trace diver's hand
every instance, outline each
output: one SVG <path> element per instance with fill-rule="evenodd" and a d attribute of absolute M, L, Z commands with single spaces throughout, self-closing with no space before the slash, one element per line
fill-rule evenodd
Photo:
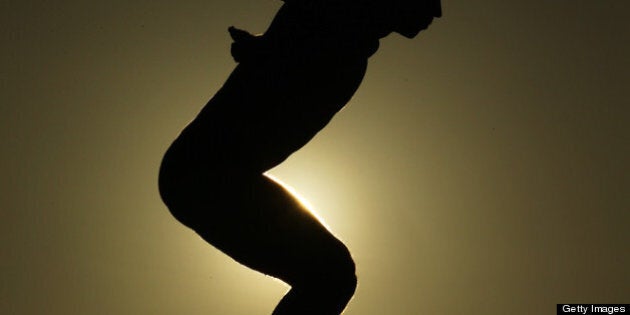
<path fill-rule="evenodd" d="M 261 36 L 256 36 L 244 30 L 239 29 L 232 26 L 228 28 L 230 35 L 234 41 L 231 46 L 231 53 L 233 57 L 236 62 L 240 62 L 251 59 L 260 54 L 261 50 Z"/>
<path fill-rule="evenodd" d="M 256 36 L 244 30 L 236 28 L 237 27 L 231 26 L 228 29 L 230 35 L 235 42 L 250 40 L 254 39 Z"/>

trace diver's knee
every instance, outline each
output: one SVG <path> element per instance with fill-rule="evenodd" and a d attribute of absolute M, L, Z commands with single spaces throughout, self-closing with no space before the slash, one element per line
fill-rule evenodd
<path fill-rule="evenodd" d="M 333 280 L 332 287 L 339 291 L 339 295 L 340 294 L 348 299 L 353 295 L 357 286 L 358 280 L 356 273 L 356 269 L 355 264 L 352 258 L 349 253 L 348 253 L 336 268 L 336 276 Z"/>
<path fill-rule="evenodd" d="M 339 275 L 328 285 L 328 289 L 331 290 L 331 294 L 337 297 L 342 301 L 348 302 L 354 294 L 358 283 L 358 280 L 355 272 L 354 271 L 350 272 L 345 272 Z"/>
<path fill-rule="evenodd" d="M 349 302 L 354 294 L 357 286 L 357 279 L 354 262 L 349 252 L 346 250 L 341 253 L 333 257 L 320 267 L 318 271 L 312 275 L 311 281 L 305 286 L 305 292 L 309 292 L 317 299 L 319 307 L 317 314 L 340 314 Z"/>
<path fill-rule="evenodd" d="M 318 262 L 318 265 L 314 267 L 316 271 L 310 274 L 308 286 L 320 288 L 329 294 L 337 296 L 342 299 L 349 299 L 353 295 L 357 285 L 356 267 L 353 259 L 350 253 L 344 245 L 340 244 L 333 253 L 332 253 L 322 261 Z"/>
<path fill-rule="evenodd" d="M 332 262 L 329 268 L 333 269 L 329 271 L 332 274 L 336 275 L 337 282 L 344 287 L 356 287 L 357 280 L 356 273 L 356 267 L 353 259 L 350 253 L 347 248 L 343 244 L 342 247 L 337 256 Z"/>

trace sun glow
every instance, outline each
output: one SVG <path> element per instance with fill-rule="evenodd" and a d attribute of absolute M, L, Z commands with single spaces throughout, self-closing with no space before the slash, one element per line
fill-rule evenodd
<path fill-rule="evenodd" d="M 312 214 L 321 223 L 326 227 L 326 229 L 330 230 L 329 226 L 317 212 L 313 204 L 309 202 L 306 198 L 301 195 L 291 186 L 287 184 L 274 175 L 266 173 L 264 175 L 277 183 L 287 190 L 293 197 L 297 199 L 300 204 L 304 206 L 304 208 Z"/>

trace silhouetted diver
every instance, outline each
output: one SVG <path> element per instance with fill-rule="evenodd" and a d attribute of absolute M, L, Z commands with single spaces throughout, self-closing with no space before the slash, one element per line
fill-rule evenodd
<path fill-rule="evenodd" d="M 295 198 L 282 186 L 263 173 L 279 164 L 313 138 L 350 99 L 363 79 L 369 57 L 378 50 L 379 40 L 394 31 L 411 39 L 429 25 L 434 17 L 441 16 L 440 0 L 285 0 L 267 31 L 259 37 L 231 27 L 232 55 L 238 64 L 223 86 L 194 119 L 181 133 L 166 152 L 160 169 L 159 186 L 161 197 L 175 218 L 198 233 L 205 240 L 243 265 L 284 281 L 292 287 L 275 309 L 273 314 L 340 314 L 354 293 L 356 285 L 355 266 L 347 247 L 332 234 Z"/>

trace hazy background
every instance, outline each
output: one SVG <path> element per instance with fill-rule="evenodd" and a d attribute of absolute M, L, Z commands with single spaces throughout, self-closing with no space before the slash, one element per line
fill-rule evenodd
<path fill-rule="evenodd" d="M 357 262 L 360 285 L 346 314 L 553 314 L 556 303 L 630 303 L 630 105 L 630 2 L 625 0 L 525 1 L 484 0 L 480 1 L 443 0 L 444 17 L 415 41 L 392 36 L 382 41 L 381 49 L 372 59 L 363 85 L 345 110 L 308 145 L 271 173 L 295 188 L 350 248 Z M 170 142 L 222 84 L 234 65 L 229 54 L 229 24 L 262 33 L 281 3 L 277 1 L 25 1 L 3 0 L 0 4 L 0 126 L 1 130 L 0 191 L 0 314 L 269 314 L 287 288 L 282 283 L 244 268 L 205 243 L 172 218 L 158 197 L 156 180 L 160 158 Z"/>

